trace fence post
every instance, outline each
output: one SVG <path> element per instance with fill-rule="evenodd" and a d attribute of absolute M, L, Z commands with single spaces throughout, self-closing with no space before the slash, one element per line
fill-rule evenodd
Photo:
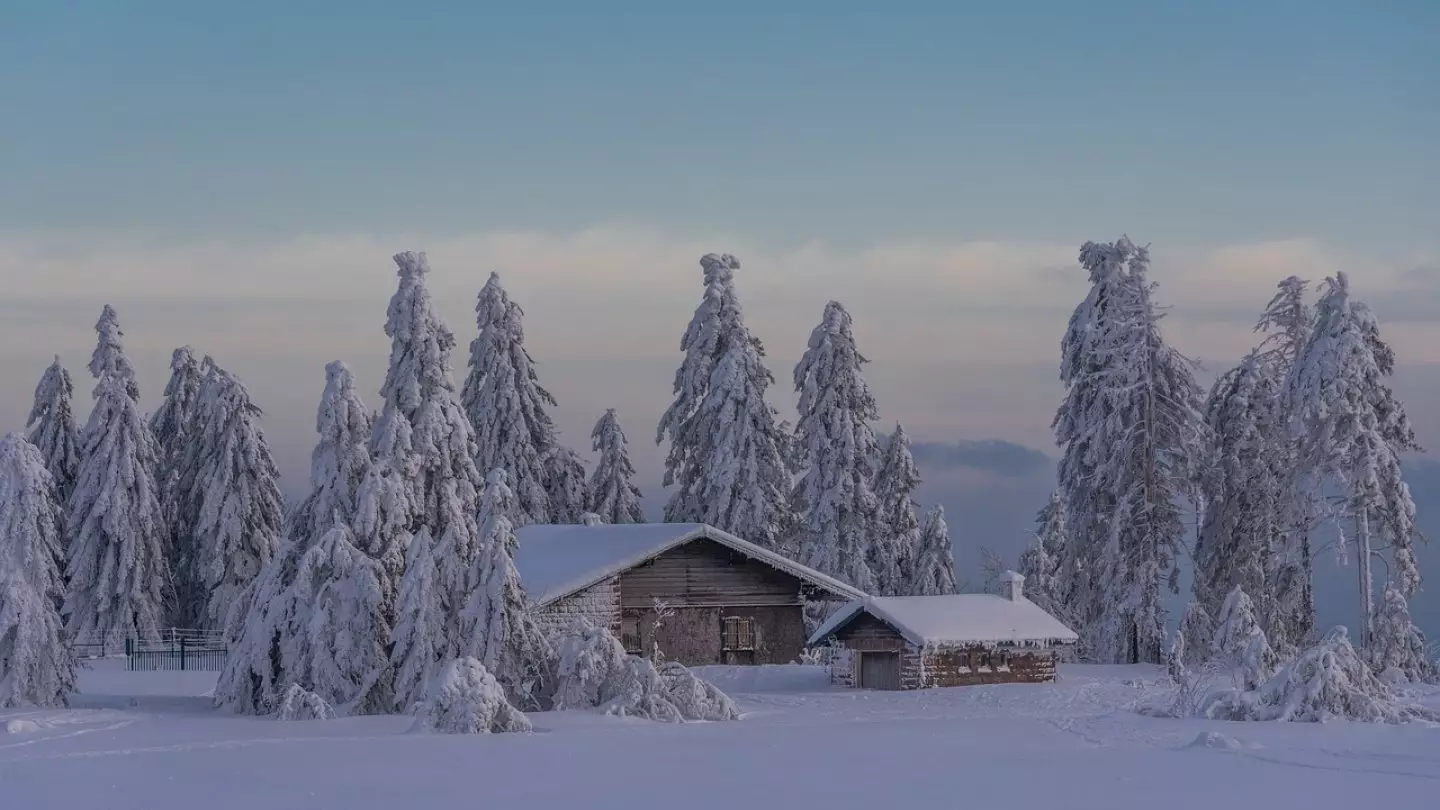
<path fill-rule="evenodd" d="M 180 668 L 183 672 L 186 668 L 186 654 L 187 642 L 186 637 L 181 636 L 179 640 L 180 660 Z"/>
<path fill-rule="evenodd" d="M 125 650 L 127 662 L 127 670 L 133 670 L 134 666 L 134 661 L 132 653 L 132 640 L 128 636 L 125 640 Z M 104 646 L 103 635 L 102 637 L 102 648 L 101 657 L 104 658 Z"/>

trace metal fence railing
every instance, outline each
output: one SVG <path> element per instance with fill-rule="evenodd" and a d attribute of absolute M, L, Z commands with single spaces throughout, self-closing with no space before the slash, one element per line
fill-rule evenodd
<path fill-rule="evenodd" d="M 71 640 L 71 647 L 76 659 L 126 658 L 126 669 L 133 671 L 172 670 L 217 671 L 223 669 L 227 654 L 227 647 L 222 632 L 177 628 L 167 628 L 152 639 L 140 640 L 122 633 L 93 634 Z"/>

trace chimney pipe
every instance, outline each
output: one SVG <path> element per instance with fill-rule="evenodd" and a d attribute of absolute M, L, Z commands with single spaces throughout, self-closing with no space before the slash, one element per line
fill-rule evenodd
<path fill-rule="evenodd" d="M 1025 601 L 1024 590 L 1024 576 L 1012 570 L 1007 570 L 1000 577 L 1000 584 L 1001 596 L 1013 602 Z"/>

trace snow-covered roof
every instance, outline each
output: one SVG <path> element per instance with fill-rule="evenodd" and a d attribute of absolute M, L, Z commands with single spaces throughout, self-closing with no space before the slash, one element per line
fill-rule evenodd
<path fill-rule="evenodd" d="M 1078 637 L 1074 632 L 1034 603 L 1022 598 L 1017 600 L 989 594 L 961 594 L 955 595 L 900 597 L 871 597 L 853 601 L 835 613 L 813 634 L 808 643 L 818 644 L 841 629 L 861 613 L 868 613 L 893 628 L 912 643 L 919 646 L 953 644 L 1052 641 L 1073 643 Z"/>
<path fill-rule="evenodd" d="M 577 592 L 617 573 L 634 567 L 668 550 L 700 538 L 712 540 L 746 556 L 765 563 L 842 598 L 857 599 L 866 597 L 863 592 L 796 562 L 708 525 L 696 523 L 657 523 L 653 524 L 595 525 L 532 525 L 521 528 L 517 534 L 516 566 L 532 605 L 541 606 Z"/>

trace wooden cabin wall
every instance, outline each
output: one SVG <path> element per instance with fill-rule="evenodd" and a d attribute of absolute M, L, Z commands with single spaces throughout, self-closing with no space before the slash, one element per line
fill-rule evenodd
<path fill-rule="evenodd" d="M 535 619 L 545 633 L 552 633 L 562 631 L 569 627 L 575 620 L 583 618 L 598 627 L 607 627 L 618 635 L 620 618 L 620 585 L 618 577 L 611 577 L 574 594 L 555 601 L 535 611 Z"/>
<path fill-rule="evenodd" d="M 836 640 L 850 653 L 832 664 L 851 670 L 832 677 L 833 682 L 854 686 L 857 679 L 854 670 L 866 651 L 874 653 L 896 653 L 900 655 L 900 689 L 1010 683 L 1036 683 L 1054 681 L 1057 653 L 1056 649 L 1003 645 L 974 645 L 962 648 L 922 649 L 907 640 L 889 625 L 868 614 L 862 614 L 835 635 Z M 992 658 L 989 668 L 978 667 L 981 653 L 989 653 Z M 1000 668 L 997 657 L 1002 651 L 1008 655 L 1008 666 Z"/>

